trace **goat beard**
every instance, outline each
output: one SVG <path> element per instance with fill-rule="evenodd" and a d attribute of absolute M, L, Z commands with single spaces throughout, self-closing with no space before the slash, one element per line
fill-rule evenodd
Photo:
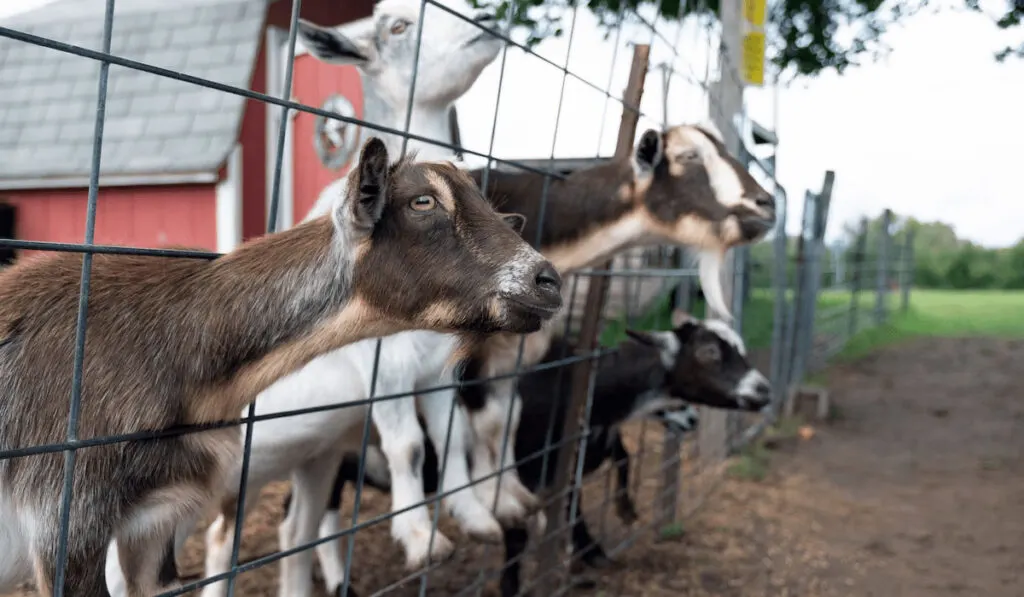
<path fill-rule="evenodd" d="M 722 286 L 721 271 L 724 258 L 724 251 L 713 249 L 699 252 L 699 279 L 704 292 L 706 303 L 710 308 L 705 314 L 705 319 L 714 314 L 719 318 L 729 322 L 733 319 L 731 312 L 726 303 Z"/>

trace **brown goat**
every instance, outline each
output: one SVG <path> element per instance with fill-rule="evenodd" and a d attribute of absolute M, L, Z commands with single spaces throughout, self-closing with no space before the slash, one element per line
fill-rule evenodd
<path fill-rule="evenodd" d="M 564 180 L 543 181 L 545 176 L 528 172 L 490 171 L 484 193 L 495 207 L 524 215 L 529 224 L 522 234 L 532 242 L 540 231 L 540 249 L 562 275 L 593 265 L 629 247 L 663 244 L 686 245 L 698 249 L 701 256 L 701 281 L 710 306 L 727 315 L 721 289 L 719 266 L 727 248 L 760 241 L 775 224 L 775 200 L 725 148 L 721 134 L 711 122 L 697 125 L 678 125 L 663 131 L 645 130 L 629 159 L 619 159 L 573 173 Z M 514 377 L 489 383 L 468 386 L 460 392 L 477 435 L 473 456 L 473 479 L 487 478 L 475 487 L 485 504 L 497 503 L 499 521 L 518 524 L 539 502 L 519 481 L 514 465 L 514 439 L 519 421 Z M 520 338 L 509 334 L 495 334 L 479 345 L 466 370 L 468 378 L 479 379 L 508 374 L 515 368 Z M 549 347 L 550 328 L 526 337 L 521 365 L 526 368 L 539 362 Z M 507 469 L 500 476 L 501 493 L 497 495 L 498 477 L 493 475 L 501 466 Z M 483 170 L 470 173 L 480 185 L 484 182 Z M 504 462 L 499 462 L 504 437 L 508 437 Z M 514 408 L 509 429 L 505 426 L 510 408 Z M 545 183 L 547 187 L 547 204 L 542 207 Z"/>
<path fill-rule="evenodd" d="M 331 213 L 284 232 L 259 238 L 216 260 L 100 255 L 93 257 L 77 437 L 86 439 L 233 419 L 262 389 L 322 353 L 361 339 L 417 328 L 468 334 L 534 332 L 561 307 L 560 278 L 548 262 L 524 242 L 484 200 L 471 178 L 448 163 L 415 163 L 408 158 L 391 165 L 382 141 L 370 138 L 350 176 L 347 196 L 337 196 Z M 59 518 L 65 462 L 57 450 L 28 456 L 11 455 L 22 448 L 63 443 L 67 434 L 82 255 L 62 254 L 24 261 L 0 274 L 0 454 L 8 453 L 0 462 L 0 592 L 33 576 L 42 596 L 52 595 L 61 533 Z M 130 596 L 160 591 L 155 558 L 179 521 L 206 506 L 222 486 L 222 475 L 240 452 L 238 429 L 230 427 L 190 434 L 79 448 L 70 505 L 64 594 L 92 597 L 106 593 L 103 564 L 108 543 L 115 537 Z"/>

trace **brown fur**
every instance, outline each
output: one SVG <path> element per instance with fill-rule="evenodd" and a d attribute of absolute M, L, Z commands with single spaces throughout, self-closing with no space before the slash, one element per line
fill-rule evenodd
<path fill-rule="evenodd" d="M 544 253 L 562 274 L 599 262 L 630 246 L 670 243 L 722 251 L 730 247 L 759 240 L 774 224 L 774 203 L 772 198 L 725 148 L 719 139 L 701 127 L 682 125 L 659 133 L 650 129 L 643 134 L 630 159 L 618 159 L 571 174 L 563 180 L 546 180 L 543 175 L 526 172 L 489 171 L 484 193 L 497 209 L 524 214 L 528 223 L 522 235 Z M 518 338 L 508 334 L 497 334 L 486 339 L 466 365 L 467 380 L 510 373 L 515 366 Z M 478 434 L 488 426 L 473 414 L 484 408 L 491 392 L 506 391 L 493 387 L 469 386 L 460 390 L 460 400 L 470 410 Z M 550 330 L 529 335 L 521 363 L 524 368 L 537 364 L 550 341 Z M 478 183 L 483 185 L 484 171 L 478 170 L 472 173 Z M 719 187 L 729 186 L 731 191 L 716 190 L 716 172 Z M 736 197 L 718 196 L 735 190 Z M 490 438 L 503 438 L 503 433 L 491 433 Z M 504 430 L 513 438 L 517 429 Z M 515 483 L 502 485 L 514 491 Z M 735 174 L 733 180 L 723 172 Z"/>
<path fill-rule="evenodd" d="M 370 139 L 350 177 L 349 198 L 332 214 L 251 242 L 216 260 L 100 255 L 92 257 L 78 435 L 85 439 L 234 418 L 263 388 L 322 353 L 358 340 L 413 328 L 472 333 L 537 330 L 547 315 L 518 307 L 497 288 L 508 259 L 527 259 L 524 277 L 547 264 L 536 254 L 524 253 L 525 244 L 483 200 L 475 186 L 443 164 L 389 163 L 382 142 Z M 134 557 L 171 537 L 176 520 L 202 507 L 219 491 L 223 474 L 239 450 L 237 429 L 228 428 L 196 434 L 113 444 L 79 450 L 74 471 L 65 583 L 67 595 L 95 596 L 104 593 L 103 563 L 108 542 L 116 532 L 131 595 L 157 590 L 154 564 Z M 22 262 L 0 273 L 0 451 L 63 442 L 67 433 L 82 255 L 60 254 Z M 63 454 L 49 454 L 0 460 L 0 505 L 6 501 L 35 531 L 33 554 L 40 593 L 50 595 L 55 572 L 59 531 L 56 524 L 64 472 Z M 556 288 L 538 288 L 531 277 L 520 297 L 550 309 L 560 304 Z M 409 203 L 421 194 L 439 198 L 436 210 L 414 212 Z M 143 510 L 160 509 L 159 518 L 142 520 L 136 533 L 125 527 Z M 493 301 L 507 303 L 496 317 Z"/>

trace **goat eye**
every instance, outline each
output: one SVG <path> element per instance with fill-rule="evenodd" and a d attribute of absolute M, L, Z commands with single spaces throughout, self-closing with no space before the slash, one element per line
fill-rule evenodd
<path fill-rule="evenodd" d="M 410 22 L 403 20 L 401 20 L 394 23 L 391 27 L 390 31 L 392 35 L 399 35 L 405 32 Z"/>
<path fill-rule="evenodd" d="M 713 345 L 709 345 L 698 349 L 696 357 L 697 356 L 698 360 L 705 363 L 714 363 L 721 359 L 721 353 L 717 346 Z"/>
<path fill-rule="evenodd" d="M 422 195 L 412 200 L 410 207 L 414 210 L 423 212 L 432 210 L 436 205 L 436 201 L 432 196 L 426 195 Z"/>
<path fill-rule="evenodd" d="M 700 155 L 697 149 L 686 150 L 682 155 L 682 159 L 686 161 L 696 161 L 700 159 Z"/>

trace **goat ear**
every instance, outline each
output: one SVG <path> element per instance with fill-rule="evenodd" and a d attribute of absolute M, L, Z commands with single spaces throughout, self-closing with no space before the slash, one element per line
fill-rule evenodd
<path fill-rule="evenodd" d="M 326 63 L 343 65 L 350 64 L 362 65 L 368 63 L 372 59 L 370 45 L 362 39 L 353 39 L 336 30 L 319 26 L 303 19 L 298 20 L 298 34 L 304 47 L 316 58 Z"/>
<path fill-rule="evenodd" d="M 519 234 L 522 235 L 526 222 L 526 218 L 524 215 L 516 213 L 508 213 L 506 214 L 500 214 L 503 220 Z"/>
<path fill-rule="evenodd" d="M 672 310 L 671 319 L 672 328 L 679 328 L 685 323 L 694 321 L 694 317 L 682 309 L 677 308 Z"/>
<path fill-rule="evenodd" d="M 642 135 L 635 148 L 633 158 L 634 166 L 637 170 L 637 174 L 648 174 L 659 164 L 663 156 L 663 142 L 662 135 L 657 131 L 653 129 L 647 129 Z"/>
<path fill-rule="evenodd" d="M 368 232 L 373 229 L 380 218 L 386 199 L 388 184 L 389 157 L 386 147 L 380 138 L 370 137 L 364 145 L 361 151 L 356 171 L 357 173 L 356 184 L 350 186 L 354 192 L 351 198 L 353 222 L 356 228 Z"/>

